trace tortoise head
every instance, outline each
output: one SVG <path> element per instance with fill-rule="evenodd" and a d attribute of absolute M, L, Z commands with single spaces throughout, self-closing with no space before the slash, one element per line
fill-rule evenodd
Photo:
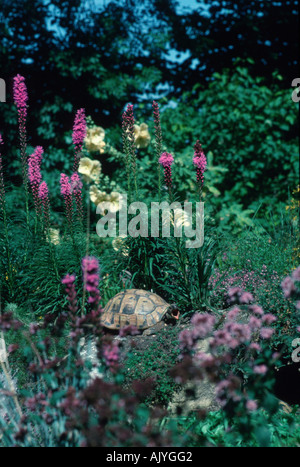
<path fill-rule="evenodd" d="M 165 321 L 167 321 L 174 322 L 174 321 L 179 319 L 180 313 L 178 308 L 177 305 L 173 304 L 169 306 L 166 312 L 164 317 Z"/>

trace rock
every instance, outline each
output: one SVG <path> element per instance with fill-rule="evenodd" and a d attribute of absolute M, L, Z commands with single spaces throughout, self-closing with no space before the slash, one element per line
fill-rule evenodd
<path fill-rule="evenodd" d="M 179 412 L 182 415 L 187 415 L 189 412 L 201 410 L 210 411 L 215 411 L 220 409 L 220 405 L 216 401 L 215 385 L 206 378 L 202 380 L 188 382 L 179 392 L 174 394 L 173 398 L 168 405 L 168 410 L 173 416 Z M 198 351 L 207 353 L 209 348 L 209 339 L 204 339 L 198 342 L 197 349 Z"/>

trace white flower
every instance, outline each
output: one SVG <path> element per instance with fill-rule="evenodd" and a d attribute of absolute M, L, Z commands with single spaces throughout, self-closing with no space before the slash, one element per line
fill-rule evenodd
<path fill-rule="evenodd" d="M 90 187 L 90 200 L 98 206 L 101 203 L 106 203 L 102 205 L 104 206 L 100 206 L 100 213 L 103 215 L 106 209 L 107 210 L 114 213 L 120 210 L 123 205 L 124 201 L 123 195 L 116 192 L 111 192 L 110 194 L 101 191 L 94 185 Z"/>
<path fill-rule="evenodd" d="M 60 243 L 59 230 L 53 228 L 49 228 L 49 234 L 50 242 L 56 245 Z"/>
<path fill-rule="evenodd" d="M 139 148 L 144 148 L 148 146 L 150 142 L 151 138 L 148 129 L 148 125 L 144 123 L 143 122 L 140 126 L 138 125 L 134 125 L 134 131 L 135 143 L 138 149 Z"/>
<path fill-rule="evenodd" d="M 104 141 L 105 136 L 105 132 L 103 128 L 95 126 L 93 127 L 88 129 L 86 138 L 85 139 L 85 145 L 88 151 L 92 152 L 95 151 L 99 151 L 101 155 L 103 153 L 104 153 L 105 142 Z"/>
<path fill-rule="evenodd" d="M 101 171 L 101 165 L 99 161 L 97 160 L 92 160 L 86 157 L 84 157 L 80 159 L 80 161 L 78 171 L 79 173 L 83 175 L 83 179 L 87 182 L 90 182 L 99 180 L 99 178 Z"/>

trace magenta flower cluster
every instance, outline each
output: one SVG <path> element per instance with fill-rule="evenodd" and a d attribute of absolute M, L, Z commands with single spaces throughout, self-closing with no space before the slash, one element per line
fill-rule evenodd
<path fill-rule="evenodd" d="M 285 298 L 289 298 L 297 300 L 296 304 L 296 308 L 300 310 L 300 266 L 294 270 L 291 275 L 287 277 L 282 281 L 281 286 L 284 293 Z"/>
<path fill-rule="evenodd" d="M 67 220 L 69 228 L 72 232 L 73 220 L 73 195 L 75 200 L 77 211 L 77 215 L 80 222 L 82 224 L 83 216 L 82 193 L 82 189 L 83 185 L 80 176 L 75 172 L 71 177 L 71 178 L 61 172 L 60 184 L 61 190 L 61 194 L 64 199 Z"/>
<path fill-rule="evenodd" d="M 32 192 L 36 211 L 38 215 L 40 212 L 40 208 L 39 187 L 42 180 L 41 169 L 41 164 L 44 150 L 41 146 L 37 146 L 34 152 L 29 156 L 28 161 L 28 177 Z"/>
<path fill-rule="evenodd" d="M 14 77 L 13 94 L 14 102 L 17 108 L 18 114 L 19 133 L 20 141 L 21 153 L 22 171 L 23 181 L 25 188 L 27 197 L 27 183 L 28 185 L 27 176 L 27 158 L 26 154 L 27 140 L 26 124 L 27 112 L 27 107 L 28 95 L 24 77 L 18 74 L 18 75 Z"/>
<path fill-rule="evenodd" d="M 25 84 L 25 78 L 22 76 L 18 74 L 18 75 L 14 77 L 13 95 L 14 101 L 19 113 L 22 117 L 26 119 L 27 113 L 27 105 L 28 97 L 27 88 Z"/>
<path fill-rule="evenodd" d="M 205 155 L 203 151 L 202 146 L 199 141 L 198 139 L 194 146 L 194 152 L 193 163 L 196 168 L 196 171 L 197 181 L 201 187 L 202 186 L 204 182 L 204 171 L 206 170 L 207 162 Z"/>
<path fill-rule="evenodd" d="M 100 305 L 99 280 L 99 263 L 97 258 L 88 256 L 82 259 L 82 263 L 83 279 L 84 287 L 89 294 L 88 302 L 93 306 L 94 310 L 98 310 Z"/>
<path fill-rule="evenodd" d="M 77 172 L 81 155 L 83 144 L 85 138 L 87 133 L 87 129 L 85 111 L 82 107 L 81 109 L 77 110 L 74 123 L 73 129 L 72 140 L 75 147 L 75 154 L 73 172 Z"/>
<path fill-rule="evenodd" d="M 75 199 L 76 206 L 77 210 L 77 214 L 80 221 L 81 223 L 83 219 L 83 214 L 82 195 L 82 191 L 83 185 L 80 176 L 75 171 L 71 177 L 70 185 L 71 191 Z"/>
<path fill-rule="evenodd" d="M 174 159 L 171 153 L 163 152 L 160 157 L 159 159 L 159 163 L 161 164 L 164 169 L 164 176 L 166 185 L 170 188 L 172 185 L 172 175 L 171 166 L 174 162 Z"/>

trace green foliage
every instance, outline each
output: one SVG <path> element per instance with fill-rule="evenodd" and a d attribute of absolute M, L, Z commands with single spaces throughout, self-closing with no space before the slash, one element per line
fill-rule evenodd
<path fill-rule="evenodd" d="M 126 366 L 125 381 L 126 385 L 135 380 L 153 380 L 153 387 L 151 393 L 145 397 L 145 403 L 152 405 L 160 405 L 167 406 L 173 393 L 180 387 L 170 375 L 170 370 L 174 365 L 177 360 L 179 355 L 178 338 L 178 327 L 171 328 L 171 324 L 167 329 L 162 329 L 149 345 L 145 348 L 132 348 L 124 364 Z"/>
<path fill-rule="evenodd" d="M 299 415 L 287 414 L 283 412 L 278 412 L 274 417 L 271 424 L 269 423 L 265 412 L 261 410 L 252 415 L 251 423 L 254 427 L 254 431 L 250 441 L 245 445 L 238 426 L 233 422 L 230 426 L 222 411 L 211 412 L 202 420 L 193 415 L 185 419 L 178 419 L 178 425 L 187 437 L 186 446 L 197 447 L 271 447 L 294 447 L 299 445 L 300 437 L 300 424 Z"/>
<path fill-rule="evenodd" d="M 296 129 L 297 111 L 290 98 L 290 90 L 281 90 L 275 84 L 270 87 L 262 84 L 260 78 L 253 78 L 245 67 L 235 66 L 234 70 L 223 70 L 223 74 L 215 74 L 213 80 L 206 89 L 195 87 L 193 91 L 186 92 L 179 101 L 174 100 L 174 106 L 165 109 L 161 118 L 165 141 L 169 149 L 186 169 L 191 165 L 192 153 L 189 148 L 196 139 L 200 139 L 205 151 L 212 151 L 215 163 L 227 169 L 213 184 L 219 192 L 207 193 L 206 198 L 213 207 L 213 212 L 222 227 L 226 228 L 229 218 L 241 226 L 250 225 L 249 214 L 254 213 L 262 203 L 259 214 L 262 218 L 266 208 L 271 199 L 276 203 L 281 200 L 285 201 L 288 187 L 291 192 L 296 186 L 299 169 Z M 185 189 L 188 196 L 190 189 L 188 184 L 181 184 L 181 189 Z M 208 166 L 207 177 L 210 183 L 210 170 Z M 185 180 L 190 181 L 190 176 L 185 172 Z"/>

